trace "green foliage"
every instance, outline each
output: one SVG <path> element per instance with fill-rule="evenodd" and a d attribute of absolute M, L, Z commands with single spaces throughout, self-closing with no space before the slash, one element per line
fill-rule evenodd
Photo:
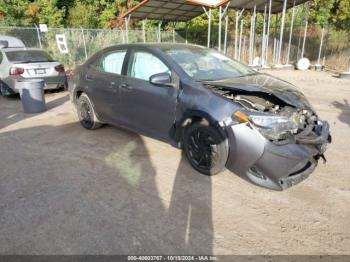
<path fill-rule="evenodd" d="M 32 17 L 31 23 L 37 23 L 35 24 L 44 23 L 46 24 L 50 27 L 57 27 L 63 24 L 64 19 L 65 9 L 64 8 L 60 9 L 57 6 L 57 0 L 37 0 L 36 3 L 33 3 L 28 6 L 34 5 L 34 8 L 36 8 L 39 10 Z"/>
<path fill-rule="evenodd" d="M 0 0 L 0 23 L 6 25 L 31 25 L 41 23 L 46 23 L 49 27 L 54 27 L 62 25 L 64 21 L 65 8 L 58 9 L 56 0 L 39 0 L 35 1 L 21 0 Z"/>
<path fill-rule="evenodd" d="M 335 5 L 332 10 L 335 15 L 332 18 L 332 23 L 334 23 L 335 24 L 337 28 L 345 29 L 349 30 L 350 28 L 350 1 L 348 0 L 336 0 L 335 3 Z"/>
<path fill-rule="evenodd" d="M 86 28 L 96 28 L 98 25 L 98 19 L 96 15 L 97 9 L 97 7 L 93 4 L 87 3 L 90 1 L 82 1 L 78 0 L 75 4 L 69 11 L 67 21 L 67 25 L 73 27 L 78 27 L 80 26 Z"/>
<path fill-rule="evenodd" d="M 0 0 L 0 23 L 6 25 L 26 25 L 30 22 L 26 13 L 28 6 L 29 2 L 24 0 Z"/>
<path fill-rule="evenodd" d="M 311 21 L 321 25 L 327 25 L 332 15 L 331 9 L 334 6 L 335 0 L 314 0 L 311 5 L 310 12 Z"/>

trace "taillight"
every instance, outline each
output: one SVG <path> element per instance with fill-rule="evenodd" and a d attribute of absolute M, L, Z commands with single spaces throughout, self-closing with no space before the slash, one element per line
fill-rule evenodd
<path fill-rule="evenodd" d="M 10 69 L 9 74 L 14 76 L 23 74 L 24 73 L 24 69 L 22 68 L 17 67 L 13 67 L 11 68 Z"/>
<path fill-rule="evenodd" d="M 55 70 L 58 72 L 63 72 L 61 73 L 65 72 L 64 66 L 62 65 L 57 65 L 56 67 L 55 65 Z"/>

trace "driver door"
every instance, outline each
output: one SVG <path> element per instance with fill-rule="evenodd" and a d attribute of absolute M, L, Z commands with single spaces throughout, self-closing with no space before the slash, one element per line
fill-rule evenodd
<path fill-rule="evenodd" d="M 125 83 L 120 88 L 120 95 L 122 120 L 126 126 L 156 138 L 167 141 L 170 139 L 170 130 L 175 120 L 175 113 L 178 93 L 179 89 L 174 87 L 155 85 L 149 82 L 150 77 L 155 74 L 167 72 L 171 75 L 172 71 L 160 58 L 148 51 L 140 49 L 132 50 L 128 65 L 128 71 Z"/>

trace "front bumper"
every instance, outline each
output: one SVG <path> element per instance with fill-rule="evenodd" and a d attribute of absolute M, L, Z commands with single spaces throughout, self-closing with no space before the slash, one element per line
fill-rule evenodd
<path fill-rule="evenodd" d="M 326 145 L 330 142 L 329 127 L 328 123 L 319 121 L 318 125 L 316 129 L 317 137 L 311 141 L 306 141 L 293 143 L 282 145 L 277 145 L 271 142 L 264 137 L 254 128 L 248 123 L 239 124 L 227 127 L 230 150 L 228 159 L 226 165 L 228 169 L 247 180 L 261 186 L 276 190 L 283 190 L 301 182 L 305 179 L 313 172 L 317 165 L 318 159 L 322 156 L 326 149 Z"/>

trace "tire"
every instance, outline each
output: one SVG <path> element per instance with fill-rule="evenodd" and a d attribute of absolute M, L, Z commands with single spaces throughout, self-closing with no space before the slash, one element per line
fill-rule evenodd
<path fill-rule="evenodd" d="M 0 93 L 3 97 L 7 97 L 13 94 L 13 92 L 10 92 L 8 87 L 3 83 L 2 83 L 0 79 Z"/>
<path fill-rule="evenodd" d="M 203 122 L 196 122 L 186 129 L 184 135 L 183 140 L 184 150 L 187 158 L 190 163 L 194 169 L 203 174 L 209 176 L 217 174 L 222 171 L 225 167 L 226 162 L 228 157 L 228 143 L 226 138 L 215 128 L 211 126 L 207 123 L 202 121 Z"/>
<path fill-rule="evenodd" d="M 84 93 L 82 94 L 81 94 L 77 101 L 77 102 L 76 106 L 78 115 L 81 125 L 85 128 L 89 130 L 93 130 L 101 127 L 102 123 L 99 121 L 97 117 L 92 103 L 88 96 Z"/>

